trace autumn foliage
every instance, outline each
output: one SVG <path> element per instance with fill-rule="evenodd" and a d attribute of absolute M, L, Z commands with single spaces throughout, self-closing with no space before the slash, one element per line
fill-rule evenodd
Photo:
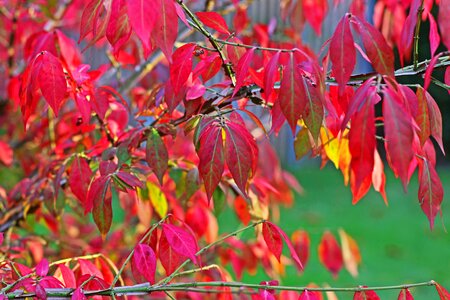
<path fill-rule="evenodd" d="M 310 155 L 339 169 L 357 204 L 373 186 L 387 204 L 384 168 L 389 167 L 407 190 L 412 175 L 418 170 L 418 202 L 433 229 L 445 193 L 436 168 L 436 150 L 444 153 L 441 112 L 428 87 L 433 84 L 450 91 L 450 0 L 376 1 L 373 23 L 365 17 L 366 1 L 353 0 L 317 54 L 302 39 L 303 30 L 311 30 L 320 37 L 325 19 L 342 1 L 282 0 L 278 22 L 255 24 L 247 13 L 247 1 L 120 0 L 28 1 L 0 1 L 0 73 L 0 168 L 6 180 L 0 183 L 0 224 L 1 240 L 0 299 L 19 297 L 71 297 L 76 300 L 104 296 L 142 295 L 186 299 L 214 298 L 281 299 L 325 299 L 326 288 L 316 286 L 300 287 L 279 287 L 280 270 L 289 265 L 301 272 L 307 266 L 311 246 L 307 228 L 296 230 L 290 237 L 276 223 L 276 206 L 293 204 L 294 192 L 302 189 L 294 177 L 283 169 L 268 139 L 287 125 L 295 138 L 294 147 L 297 159 Z M 356 277 L 361 258 L 357 242 L 342 229 L 338 236 L 326 230 L 318 246 L 320 262 L 336 277 L 343 268 Z M 228 205 L 240 219 L 242 227 L 227 235 L 219 235 L 217 216 Z M 252 274 L 261 266 L 271 280 L 256 284 L 238 283 L 245 271 Z M 431 57 L 425 61 L 418 61 L 418 34 L 428 36 Z M 354 299 L 379 299 L 376 290 L 362 286 L 346 290 L 354 293 Z M 419 285 L 433 285 L 441 299 L 450 299 L 450 294 L 440 285 L 432 281 Z M 399 299 L 414 299 L 408 288 L 415 284 L 393 287 L 399 290 Z M 374 72 L 357 74 L 357 62 L 369 64 Z M 251 239 L 239 239 L 239 232 L 255 231 Z M 404 84 L 399 79 L 417 78 L 422 84 Z M 446 70 L 443 79 L 433 73 L 438 69 Z M 429 23 L 429 32 L 424 33 L 421 23 Z M 326 297 L 336 297 L 330 288 Z"/>

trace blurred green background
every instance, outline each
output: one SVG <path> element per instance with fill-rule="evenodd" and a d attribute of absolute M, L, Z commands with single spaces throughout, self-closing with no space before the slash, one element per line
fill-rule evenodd
<path fill-rule="evenodd" d="M 400 182 L 388 169 L 386 187 L 389 205 L 385 205 L 381 196 L 372 190 L 356 205 L 352 205 L 350 188 L 343 185 L 343 179 L 340 172 L 329 165 L 322 170 L 310 163 L 293 171 L 305 190 L 304 195 L 297 195 L 293 208 L 281 208 L 279 226 L 290 235 L 295 229 L 305 229 L 310 235 L 311 241 L 310 258 L 303 274 L 299 274 L 293 266 L 289 266 L 280 284 L 302 286 L 312 282 L 321 285 L 325 283 L 337 287 L 349 287 L 361 285 L 375 286 L 390 285 L 428 281 L 432 279 L 450 290 L 450 236 L 445 227 L 450 228 L 449 211 L 447 201 L 443 202 L 443 219 L 436 217 L 434 231 L 430 230 L 428 220 L 422 212 L 417 199 L 417 176 L 413 177 L 408 189 L 408 193 L 404 193 Z M 344 268 L 335 279 L 319 262 L 317 248 L 324 230 L 329 230 L 339 239 L 337 229 L 342 228 L 358 242 L 362 257 L 362 264 L 359 269 L 359 276 L 355 279 Z M 230 232 L 239 227 L 239 222 L 232 209 L 228 208 L 219 216 L 220 232 Z M 434 287 L 419 287 L 410 290 L 417 299 L 439 299 Z M 270 279 L 261 269 L 256 276 L 244 275 L 243 281 L 255 283 Z M 445 189 L 450 183 L 450 170 L 442 166 L 438 171 Z M 398 291 L 379 291 L 380 299 L 397 299 Z M 353 293 L 337 293 L 338 299 L 353 299 Z M 286 245 L 282 252 L 289 256 Z"/>

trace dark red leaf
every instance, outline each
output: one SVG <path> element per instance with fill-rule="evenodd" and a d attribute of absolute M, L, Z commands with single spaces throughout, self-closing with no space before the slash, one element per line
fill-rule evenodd
<path fill-rule="evenodd" d="M 350 78 L 356 63 L 356 50 L 355 50 L 353 37 L 349 25 L 349 18 L 346 14 L 338 24 L 330 42 L 329 51 L 332 64 L 332 71 L 339 85 L 339 94 L 342 95 L 346 84 Z"/>
<path fill-rule="evenodd" d="M 211 12 L 196 12 L 196 16 L 199 18 L 202 23 L 211 28 L 218 31 L 218 32 L 226 34 L 230 34 L 230 32 L 226 23 L 226 22 L 223 17 L 219 13 L 210 11 Z"/>
<path fill-rule="evenodd" d="M 358 26 L 358 30 L 361 36 L 367 56 L 371 61 L 372 65 L 377 72 L 383 75 L 394 76 L 394 55 L 392 50 L 381 33 L 372 25 L 363 19 L 359 19 L 358 17 L 354 17 L 357 21 Z"/>
<path fill-rule="evenodd" d="M 129 186 L 134 188 L 138 187 L 142 188 L 143 187 L 143 183 L 134 175 L 123 171 L 120 171 L 115 174 L 118 178 L 119 178 L 125 183 Z"/>
<path fill-rule="evenodd" d="M 181 264 L 187 257 L 176 252 L 170 245 L 165 235 L 161 235 L 159 242 L 158 255 L 162 265 L 166 272 L 167 277 L 174 272 Z"/>
<path fill-rule="evenodd" d="M 434 221 L 437 213 L 441 211 L 441 205 L 443 198 L 444 193 L 442 184 L 433 164 L 425 157 L 424 158 L 418 158 L 419 174 L 418 178 L 419 182 L 419 187 L 418 196 L 421 207 L 423 211 L 429 219 L 430 224 L 430 228 L 433 229 Z"/>
<path fill-rule="evenodd" d="M 445 154 L 442 137 L 442 116 L 439 108 L 436 102 L 430 94 L 426 91 L 424 91 L 427 102 L 430 121 L 431 130 L 431 134 L 438 144 L 443 154 L 444 153 Z"/>
<path fill-rule="evenodd" d="M 281 235 L 277 228 L 273 226 L 273 224 L 269 222 L 264 222 L 263 225 L 262 233 L 265 241 L 269 250 L 277 259 L 280 262 L 283 246 L 282 236 Z"/>
<path fill-rule="evenodd" d="M 396 92 L 386 88 L 384 91 L 383 111 L 385 134 L 385 146 L 387 151 L 389 163 L 396 176 L 401 178 L 405 191 L 409 178 L 409 166 L 414 154 L 412 150 L 413 134 L 411 119 L 399 96 Z"/>
<path fill-rule="evenodd" d="M 180 255 L 188 257 L 194 264 L 198 264 L 198 260 L 196 254 L 198 250 L 198 246 L 194 236 L 190 233 L 176 226 L 169 224 L 163 224 L 163 233 L 166 237 L 169 244 L 173 249 L 176 252 Z"/>
<path fill-rule="evenodd" d="M 358 111 L 366 101 L 372 97 L 368 97 L 376 92 L 376 88 L 372 85 L 374 81 L 372 78 L 363 83 L 356 91 L 349 103 L 347 113 L 346 111 L 345 117 L 341 125 L 341 130 L 345 129 L 350 119 L 356 111 Z"/>
<path fill-rule="evenodd" d="M 340 247 L 337 241 L 331 232 L 326 231 L 323 235 L 320 243 L 318 249 L 318 254 L 320 262 L 326 267 L 329 272 L 330 272 L 336 277 L 343 265 L 343 261 L 342 252 Z"/>
<path fill-rule="evenodd" d="M 107 234 L 111 226 L 112 220 L 112 209 L 111 202 L 112 198 L 111 191 L 111 178 L 107 176 L 103 176 L 96 179 L 91 185 L 88 194 L 88 199 L 87 203 L 93 207 L 92 213 L 95 222 L 99 230 L 103 237 Z M 88 206 L 85 207 L 85 212 L 90 210 L 86 210 Z"/>
<path fill-rule="evenodd" d="M 199 141 L 200 145 L 197 152 L 200 159 L 199 166 L 199 171 L 204 183 L 208 199 L 210 199 L 215 189 L 221 180 L 224 167 L 224 158 L 223 147 L 222 128 L 216 122 L 212 122 L 208 127 L 204 129 L 200 136 Z"/>
<path fill-rule="evenodd" d="M 403 66 L 405 57 L 408 61 L 411 54 L 411 50 L 413 39 L 414 31 L 416 26 L 418 10 L 420 6 L 421 0 L 413 0 L 411 4 L 409 13 L 403 25 L 400 38 L 400 43 L 399 41 L 398 46 L 400 57 L 401 63 Z"/>
<path fill-rule="evenodd" d="M 38 264 L 36 267 L 36 275 L 42 277 L 46 276 L 49 270 L 49 261 L 48 263 L 47 259 L 43 258 Z"/>
<path fill-rule="evenodd" d="M 303 265 L 304 267 L 307 263 L 309 258 L 310 248 L 310 240 L 309 236 L 307 232 L 303 230 L 297 230 L 291 236 L 294 249 Z"/>
<path fill-rule="evenodd" d="M 43 96 L 56 115 L 58 115 L 59 108 L 66 95 L 67 86 L 64 72 L 61 64 L 59 60 L 54 56 L 50 53 L 45 51 L 41 55 L 42 58 L 40 64 L 39 81 L 39 86 Z"/>
<path fill-rule="evenodd" d="M 168 152 L 163 140 L 156 129 L 152 128 L 148 135 L 147 139 L 146 150 L 146 160 L 149 166 L 155 174 L 159 181 L 162 186 L 163 182 L 163 177 L 168 167 Z"/>
<path fill-rule="evenodd" d="M 75 156 L 71 166 L 71 170 L 69 176 L 69 185 L 72 192 L 80 202 L 84 205 L 86 204 L 88 192 L 89 185 L 91 181 L 92 176 L 92 172 L 86 159 L 79 156 Z"/>
<path fill-rule="evenodd" d="M 161 8 L 159 7 L 160 3 L 159 1 L 133 0 L 127 0 L 127 12 L 130 23 L 134 31 L 141 41 L 147 54 L 152 49 L 150 38 Z"/>
<path fill-rule="evenodd" d="M 156 256 L 152 248 L 145 244 L 139 244 L 134 248 L 133 260 L 134 266 L 137 271 L 151 284 L 155 283 L 156 261 Z"/>
<path fill-rule="evenodd" d="M 279 67 L 278 63 L 280 55 L 280 51 L 277 51 L 271 58 L 265 67 L 264 72 L 264 92 L 266 96 L 266 97 L 270 97 L 271 94 L 273 90 L 277 77 L 277 75 Z"/>
<path fill-rule="evenodd" d="M 414 299 L 408 288 L 404 289 L 402 289 L 399 294 L 398 296 L 398 300 L 414 300 Z"/>

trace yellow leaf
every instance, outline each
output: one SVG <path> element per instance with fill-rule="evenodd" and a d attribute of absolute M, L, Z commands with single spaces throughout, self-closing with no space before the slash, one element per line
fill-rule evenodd
<path fill-rule="evenodd" d="M 166 216 L 167 215 L 168 205 L 167 200 L 165 195 L 158 185 L 157 185 L 152 182 L 148 181 L 147 184 L 148 194 L 152 205 L 157 214 L 162 218 Z"/>
<path fill-rule="evenodd" d="M 327 156 L 334 164 L 337 170 L 338 168 L 339 170 L 339 151 L 340 145 L 339 140 L 338 138 L 333 136 L 333 135 L 330 131 L 323 127 L 321 127 L 320 132 L 320 136 L 325 152 Z"/>
<path fill-rule="evenodd" d="M 358 266 L 361 262 L 361 258 L 359 249 L 357 244 L 354 239 L 347 234 L 343 229 L 339 229 L 339 234 L 341 241 L 344 264 L 346 268 L 353 277 L 357 277 L 358 273 Z"/>

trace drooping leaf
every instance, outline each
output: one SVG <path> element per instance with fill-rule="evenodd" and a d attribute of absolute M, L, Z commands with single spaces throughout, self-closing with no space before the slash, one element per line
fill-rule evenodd
<path fill-rule="evenodd" d="M 281 82 L 280 92 L 278 102 L 279 100 L 280 107 L 283 114 L 286 118 L 292 130 L 294 135 L 297 123 L 306 106 L 306 93 L 301 74 L 297 69 L 297 65 L 295 62 L 294 56 L 295 55 L 291 54 L 288 63 L 284 66 L 283 75 Z"/>
<path fill-rule="evenodd" d="M 428 107 L 428 111 L 430 120 L 431 134 L 438 144 L 443 154 L 445 154 L 442 137 L 442 116 L 439 107 L 436 102 L 430 94 L 426 91 L 424 91 Z"/>
<path fill-rule="evenodd" d="M 400 37 L 400 41 L 398 44 L 399 53 L 400 55 L 401 65 L 403 65 L 405 59 L 409 60 L 410 58 L 413 39 L 414 31 L 416 26 L 418 10 L 420 6 L 420 0 L 413 0 L 411 4 L 409 13 L 405 20 L 401 33 Z"/>
<path fill-rule="evenodd" d="M 269 97 L 273 90 L 274 85 L 276 80 L 276 74 L 278 71 L 278 63 L 280 55 L 280 51 L 277 51 L 271 58 L 265 67 L 264 72 L 264 92 L 267 98 L 268 97 Z"/>
<path fill-rule="evenodd" d="M 206 25 L 206 26 L 218 31 L 218 32 L 226 34 L 230 34 L 230 32 L 226 23 L 226 22 L 223 17 L 219 13 L 210 11 L 208 12 L 197 12 L 195 13 L 202 23 Z"/>
<path fill-rule="evenodd" d="M 314 142 L 317 142 L 322 124 L 324 116 L 324 112 L 322 96 L 318 87 L 311 84 L 304 78 L 300 79 L 303 80 L 306 99 L 306 104 L 305 109 L 303 115 L 303 120 L 308 129 L 311 133 Z"/>
<path fill-rule="evenodd" d="M 111 178 L 107 176 L 102 176 L 93 181 L 89 189 L 88 196 L 88 204 L 93 206 L 92 212 L 94 220 L 99 230 L 103 237 L 107 234 L 111 226 L 112 220 L 112 207 L 111 203 L 112 199 L 111 190 Z M 88 207 L 85 207 L 85 212 Z"/>
<path fill-rule="evenodd" d="M 401 290 L 398 296 L 398 300 L 414 300 L 414 299 L 408 288 L 406 288 Z"/>
<path fill-rule="evenodd" d="M 338 233 L 341 241 L 342 249 L 342 254 L 345 267 L 353 277 L 358 277 L 358 266 L 361 262 L 361 257 L 358 245 L 353 238 L 348 235 L 343 229 L 339 229 Z"/>
<path fill-rule="evenodd" d="M 79 287 L 75 289 L 71 297 L 71 300 L 87 300 L 87 298 L 84 294 L 81 287 Z"/>
<path fill-rule="evenodd" d="M 310 152 L 312 148 L 310 139 L 310 135 L 309 131 L 305 128 L 301 128 L 298 132 L 294 141 L 294 149 L 295 155 L 297 160 L 299 160 L 309 153 Z"/>
<path fill-rule="evenodd" d="M 306 288 L 300 295 L 298 299 L 299 300 L 318 300 L 322 299 L 317 295 L 317 292 L 307 290 Z"/>
<path fill-rule="evenodd" d="M 332 233 L 326 230 L 323 235 L 320 243 L 318 249 L 318 254 L 320 262 L 326 267 L 329 272 L 330 272 L 336 277 L 343 265 L 343 260 L 341 248 L 340 248 L 338 243 Z"/>
<path fill-rule="evenodd" d="M 317 35 L 321 35 L 322 28 L 322 24 L 327 12 L 328 8 L 328 0 L 309 0 L 307 1 L 301 1 L 303 5 L 303 12 L 306 19 L 314 30 Z"/>
<path fill-rule="evenodd" d="M 198 264 L 198 260 L 196 254 L 198 250 L 198 246 L 194 236 L 190 233 L 185 230 L 181 229 L 181 228 L 171 224 L 163 224 L 163 233 L 167 239 L 168 243 L 172 247 L 174 251 L 181 255 L 187 256 L 194 264 Z"/>
<path fill-rule="evenodd" d="M 418 196 L 421 207 L 423 211 L 428 218 L 430 223 L 430 228 L 433 229 L 434 224 L 434 220 L 437 214 L 437 213 L 441 211 L 441 205 L 443 198 L 444 193 L 442 184 L 433 164 L 425 157 L 421 159 L 418 159 L 419 171 L 419 185 Z"/>
<path fill-rule="evenodd" d="M 93 0 L 88 3 L 83 11 L 80 24 L 80 37 L 78 41 L 79 44 L 83 38 L 84 39 L 87 35 L 95 30 L 96 30 L 98 20 L 100 12 L 102 9 L 103 4 L 103 0 Z"/>
<path fill-rule="evenodd" d="M 39 86 L 43 96 L 56 115 L 58 115 L 59 109 L 62 102 L 66 98 L 67 85 L 63 68 L 59 60 L 49 52 L 44 51 L 41 55 L 39 78 Z"/>
<path fill-rule="evenodd" d="M 154 26 L 154 30 L 151 33 L 156 45 L 159 47 L 166 57 L 169 62 L 171 62 L 172 52 L 173 54 L 173 48 L 178 32 L 178 18 L 176 10 L 174 1 L 170 0 L 153 0 L 149 5 L 153 8 L 155 4 L 160 9 L 156 9 L 157 15 Z"/>
<path fill-rule="evenodd" d="M 440 300 L 450 300 L 450 293 L 441 285 L 437 283 L 435 283 L 435 287 L 437 291 L 440 298 Z M 443 3 L 442 1 L 441 4 Z"/>
<path fill-rule="evenodd" d="M 355 292 L 353 299 L 354 300 L 380 300 L 379 296 L 377 295 L 375 291 L 371 290 L 366 290 L 362 291 L 359 291 Z"/>
<path fill-rule="evenodd" d="M 394 76 L 394 56 L 393 51 L 386 41 L 382 34 L 372 25 L 363 19 L 361 19 L 354 17 L 356 19 L 358 26 L 358 30 L 360 34 L 367 55 L 371 62 L 374 69 L 379 73 L 383 75 Z"/>
<path fill-rule="evenodd" d="M 224 159 L 223 146 L 222 129 L 218 124 L 214 122 L 204 129 L 200 136 L 199 141 L 200 145 L 197 152 L 200 159 L 199 166 L 199 171 L 204 183 L 208 199 L 210 199 L 214 191 L 221 179 L 224 168 Z"/>
<path fill-rule="evenodd" d="M 172 58 L 173 62 L 170 67 L 170 78 L 173 90 L 175 94 L 179 93 L 181 88 L 185 85 L 192 71 L 192 59 L 193 55 L 192 53 L 196 46 L 196 45 L 192 43 L 188 43 L 179 48 L 173 53 Z"/>
<path fill-rule="evenodd" d="M 441 55 L 441 53 L 439 53 L 439 54 L 433 57 L 427 67 L 424 77 L 424 84 L 423 88 L 426 90 L 427 90 L 431 82 L 431 76 L 433 71 L 434 71 L 436 63 L 437 63 L 439 58 Z"/>
<path fill-rule="evenodd" d="M 262 231 L 263 237 L 269 250 L 277 259 L 280 262 L 283 246 L 282 236 L 281 235 L 277 228 L 273 226 L 273 224 L 269 222 L 264 222 L 262 227 Z"/>
<path fill-rule="evenodd" d="M 436 51 L 440 43 L 441 38 L 440 37 L 438 30 L 437 24 L 433 16 L 429 11 L 428 13 L 428 17 L 430 24 L 429 39 L 431 55 L 434 56 L 434 54 Z"/>
<path fill-rule="evenodd" d="M 375 114 L 374 103 L 371 101 L 366 101 L 363 105 L 360 111 L 356 112 L 352 118 L 351 124 L 351 128 L 349 132 L 349 147 L 351 155 L 351 173 L 354 178 L 354 185 L 352 185 L 352 192 L 354 197 L 360 189 L 361 185 L 367 177 L 372 178 L 372 174 L 374 166 L 374 153 L 376 145 L 375 128 Z"/>
<path fill-rule="evenodd" d="M 342 95 L 346 84 L 350 78 L 356 63 L 356 54 L 353 37 L 349 25 L 349 18 L 346 14 L 338 24 L 330 42 L 329 51 L 332 64 L 332 71 L 339 85 L 339 94 Z"/>
<path fill-rule="evenodd" d="M 168 276 L 173 273 L 186 258 L 185 256 L 178 253 L 173 250 L 168 241 L 165 235 L 161 235 L 160 240 L 159 238 L 158 256 L 166 272 L 167 277 Z"/>
<path fill-rule="evenodd" d="M 418 112 L 415 118 L 415 120 L 420 129 L 417 133 L 421 144 L 423 146 L 431 134 L 431 126 L 427 100 L 425 93 L 422 87 L 418 87 L 416 93 L 417 100 L 418 106 Z"/>
<path fill-rule="evenodd" d="M 365 101 L 369 100 L 376 90 L 372 85 L 374 81 L 372 78 L 363 83 L 356 91 L 352 98 L 350 100 L 347 111 L 345 115 L 344 119 L 341 124 L 341 130 L 344 130 L 353 114 L 360 109 Z"/>
<path fill-rule="evenodd" d="M 155 211 L 161 219 L 167 215 L 168 209 L 168 204 L 167 199 L 164 193 L 159 186 L 156 185 L 149 181 L 148 181 L 146 186 L 147 186 L 150 201 Z"/>
<path fill-rule="evenodd" d="M 127 12 L 126 0 L 113 0 L 111 3 L 111 15 L 106 30 L 106 37 L 110 43 L 113 47 L 113 53 L 117 58 L 119 50 L 130 38 L 132 32 L 129 19 Z"/>
<path fill-rule="evenodd" d="M 86 203 L 88 192 L 89 185 L 91 181 L 92 176 L 92 172 L 86 159 L 79 156 L 75 156 L 71 166 L 71 171 L 69 177 L 69 185 L 72 192 L 82 204 Z"/>
<path fill-rule="evenodd" d="M 61 273 L 64 285 L 67 288 L 75 288 L 76 286 L 76 281 L 75 276 L 73 271 L 65 265 L 63 264 L 59 264 L 58 267 Z"/>
<path fill-rule="evenodd" d="M 412 147 L 413 137 L 413 131 L 411 122 L 411 118 L 406 112 L 404 105 L 399 98 L 395 91 L 386 88 L 384 91 L 383 111 L 385 134 L 385 145 L 388 156 L 388 161 L 396 176 L 400 177 L 403 183 L 405 191 L 409 177 L 408 174 L 410 163 L 413 157 Z"/>
<path fill-rule="evenodd" d="M 439 5 L 438 20 L 439 27 L 443 44 L 448 48 L 446 49 L 450 49 L 450 22 L 448 22 L 448 17 L 450 14 L 450 0 L 441 0 Z"/>
<path fill-rule="evenodd" d="M 134 249 L 133 260 L 134 266 L 137 271 L 151 284 L 155 283 L 156 261 L 156 256 L 152 248 L 145 244 L 138 244 Z"/>
<path fill-rule="evenodd" d="M 246 194 L 246 186 L 248 180 L 252 175 L 253 164 L 257 161 L 256 144 L 254 139 L 245 127 L 239 124 L 229 121 L 224 129 L 226 135 L 225 142 L 225 160 L 235 182 L 238 187 L 245 196 Z"/>
<path fill-rule="evenodd" d="M 243 85 L 248 74 L 251 62 L 252 62 L 255 49 L 251 48 L 251 49 L 247 50 L 244 55 L 240 58 L 235 70 L 236 74 L 236 85 L 233 92 L 233 97 L 237 92 L 238 94 L 239 90 Z"/>
<path fill-rule="evenodd" d="M 297 230 L 291 235 L 292 243 L 299 258 L 302 263 L 303 266 L 306 266 L 307 263 L 309 258 L 310 248 L 310 239 L 308 234 L 307 231 L 303 230 Z"/>
<path fill-rule="evenodd" d="M 249 212 L 249 208 L 247 203 L 245 199 L 242 196 L 238 195 L 234 201 L 234 208 L 235 212 L 239 219 L 244 225 L 248 225 L 251 219 L 251 216 Z"/>
<path fill-rule="evenodd" d="M 375 191 L 379 192 L 383 198 L 386 205 L 388 204 L 385 188 L 386 179 L 384 171 L 384 166 L 378 151 L 375 150 L 374 169 L 373 168 L 372 179 L 372 183 Z"/>
<path fill-rule="evenodd" d="M 13 160 L 13 156 L 14 154 L 12 148 L 5 142 L 0 140 L 0 162 L 6 165 L 6 166 L 10 166 L 12 164 Z"/>
<path fill-rule="evenodd" d="M 156 20 L 158 19 L 158 15 L 160 10 L 160 1 L 133 0 L 127 0 L 127 12 L 130 23 L 134 31 L 141 41 L 145 52 L 148 54 L 152 47 L 150 39 L 152 31 L 156 24 Z"/>
<path fill-rule="evenodd" d="M 159 181 L 162 186 L 163 183 L 163 177 L 168 167 L 168 152 L 163 140 L 156 129 L 152 128 L 148 134 L 146 148 L 146 160 L 149 166 L 155 174 Z"/>

